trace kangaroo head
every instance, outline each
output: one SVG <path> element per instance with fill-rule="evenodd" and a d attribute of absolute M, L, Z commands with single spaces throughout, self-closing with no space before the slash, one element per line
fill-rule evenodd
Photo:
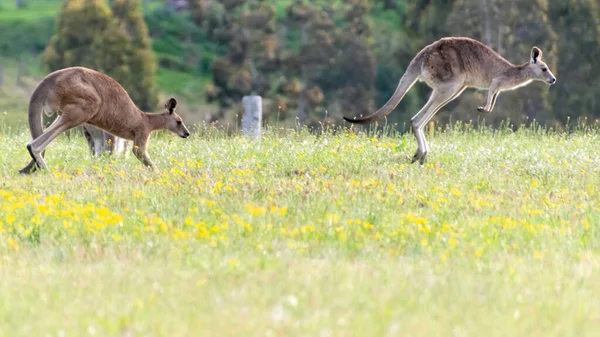
<path fill-rule="evenodd" d="M 531 59 L 528 65 L 531 75 L 534 80 L 542 81 L 550 84 L 554 84 L 556 82 L 556 78 L 550 70 L 547 65 L 547 64 L 542 61 L 542 52 L 539 48 L 534 46 L 531 52 Z"/>
<path fill-rule="evenodd" d="M 165 114 L 167 121 L 165 128 L 183 138 L 187 138 L 190 134 L 188 130 L 184 124 L 182 119 L 175 111 L 176 106 L 177 102 L 175 98 L 170 98 L 165 104 L 165 108 L 168 112 Z"/>

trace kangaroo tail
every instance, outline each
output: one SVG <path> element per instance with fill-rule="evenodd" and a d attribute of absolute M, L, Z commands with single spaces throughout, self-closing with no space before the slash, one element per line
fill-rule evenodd
<path fill-rule="evenodd" d="M 397 106 L 408 91 L 419 78 L 421 71 L 421 62 L 419 62 L 415 59 L 412 60 L 404 74 L 401 78 L 395 91 L 391 98 L 378 110 L 373 114 L 363 117 L 357 117 L 353 118 L 343 117 L 346 121 L 357 124 L 365 124 L 372 123 L 383 118 L 393 111 L 393 109 Z"/>
<path fill-rule="evenodd" d="M 54 72 L 45 77 L 34 91 L 30 99 L 28 111 L 28 121 L 32 139 L 35 139 L 42 135 L 43 131 L 42 113 L 50 90 L 54 89 L 56 78 L 59 72 Z M 29 174 L 34 172 L 38 167 L 35 160 L 31 160 L 29 164 L 18 172 L 22 174 Z M 44 156 L 45 151 L 41 154 Z"/>

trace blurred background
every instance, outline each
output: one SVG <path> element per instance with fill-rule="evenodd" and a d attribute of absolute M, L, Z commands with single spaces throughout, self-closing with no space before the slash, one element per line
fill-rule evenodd
<path fill-rule="evenodd" d="M 480 120 L 495 126 L 509 117 L 515 127 L 536 120 L 542 125 L 557 126 L 579 117 L 594 121 L 600 113 L 595 105 L 600 93 L 598 70 L 600 59 L 600 5 L 594 0 L 349 0 L 341 1 L 249 0 L 0 0 L 0 111 L 6 124 L 25 125 L 29 95 L 45 74 L 69 66 L 82 65 L 109 74 L 126 88 L 137 105 L 147 111 L 161 111 L 162 100 L 173 95 L 180 101 L 179 111 L 189 124 L 202 122 L 233 125 L 241 119 L 241 98 L 247 94 L 260 94 L 265 100 L 263 120 L 268 124 L 293 125 L 297 122 L 316 127 L 322 122 L 341 124 L 341 115 L 351 116 L 373 112 L 390 97 L 409 62 L 420 49 L 444 36 L 465 36 L 481 40 L 514 64 L 528 62 L 532 45 L 543 49 L 543 57 L 559 80 L 553 87 L 539 83 L 500 95 L 494 113 L 482 116 L 475 109 L 485 102 L 485 92 L 469 90 L 435 116 L 438 122 Z M 400 131 L 426 101 L 430 89 L 423 84 L 417 84 L 388 118 Z"/>

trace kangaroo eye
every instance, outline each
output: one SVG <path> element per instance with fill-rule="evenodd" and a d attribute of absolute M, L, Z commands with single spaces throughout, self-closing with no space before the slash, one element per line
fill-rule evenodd
<path fill-rule="evenodd" d="M 177 123 L 176 121 L 177 125 L 182 125 L 182 121 L 177 121 Z"/>
<path fill-rule="evenodd" d="M 542 71 L 545 72 L 549 69 L 546 68 L 542 68 Z"/>

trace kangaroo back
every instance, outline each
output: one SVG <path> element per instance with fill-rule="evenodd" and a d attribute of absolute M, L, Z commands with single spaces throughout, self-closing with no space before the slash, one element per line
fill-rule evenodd
<path fill-rule="evenodd" d="M 395 91 L 391 98 L 379 109 L 371 115 L 359 118 L 353 118 L 343 117 L 346 121 L 357 124 L 366 124 L 374 122 L 383 118 L 393 111 L 394 108 L 398 105 L 405 95 L 419 78 L 421 74 L 421 63 L 420 58 L 417 57 L 411 61 L 404 74 L 401 78 Z"/>

